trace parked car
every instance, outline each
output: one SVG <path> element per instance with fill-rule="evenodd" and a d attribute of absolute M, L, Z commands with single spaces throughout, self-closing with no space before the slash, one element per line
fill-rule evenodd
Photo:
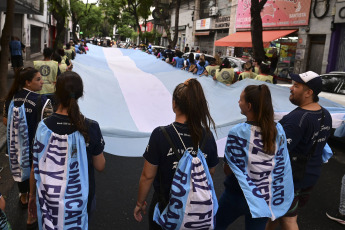
<path fill-rule="evenodd" d="M 345 72 L 331 72 L 329 73 L 320 75 L 322 79 L 323 86 L 322 91 L 327 92 L 345 95 Z"/>
<path fill-rule="evenodd" d="M 228 59 L 230 63 L 232 68 L 234 68 L 234 71 L 238 74 L 244 71 L 244 67 L 242 66 L 247 62 L 245 61 L 240 58 L 238 58 L 230 56 L 222 56 L 221 58 L 223 61 L 226 57 Z"/>
<path fill-rule="evenodd" d="M 205 55 L 205 60 L 209 61 L 207 62 L 212 62 L 210 61 L 215 60 L 213 56 L 208 54 L 200 53 L 197 53 L 193 52 L 194 56 L 195 59 L 196 54 L 202 55 L 203 54 Z M 185 60 L 188 59 L 188 58 L 190 54 L 190 52 L 186 53 L 185 52 L 182 56 Z"/>
<path fill-rule="evenodd" d="M 152 45 L 151 48 L 156 50 L 158 52 L 162 52 L 160 51 L 167 49 L 165 47 L 156 45 Z"/>

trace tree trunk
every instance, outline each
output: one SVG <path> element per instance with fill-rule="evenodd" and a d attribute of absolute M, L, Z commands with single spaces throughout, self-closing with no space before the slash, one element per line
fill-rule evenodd
<path fill-rule="evenodd" d="M 251 15 L 251 29 L 252 43 L 254 59 L 257 61 L 265 61 L 265 53 L 263 45 L 263 40 L 262 33 L 263 29 L 261 16 L 261 12 L 267 0 L 261 0 L 259 3 L 259 0 L 252 0 L 251 3 L 251 9 L 250 7 Z"/>
<path fill-rule="evenodd" d="M 75 14 L 72 10 L 72 33 L 73 39 L 75 42 L 78 38 L 76 32 L 76 28 L 78 23 L 79 23 L 75 16 Z"/>
<path fill-rule="evenodd" d="M 14 11 L 15 1 L 13 0 L 7 0 L 6 17 L 1 39 L 0 44 L 1 44 L 0 61 L 0 110 L 2 115 L 2 113 L 4 100 L 6 96 L 7 92 L 7 84 L 8 70 L 9 44 L 13 26 L 14 20 Z"/>
<path fill-rule="evenodd" d="M 63 45 L 65 41 L 65 17 L 61 16 L 55 11 L 52 12 L 54 18 L 55 18 L 57 22 L 56 25 L 56 29 L 57 29 L 55 41 L 53 49 L 55 53 L 56 49 L 63 48 Z"/>
<path fill-rule="evenodd" d="M 178 35 L 179 19 L 179 12 L 181 1 L 182 0 L 176 0 L 175 21 L 175 26 L 174 37 L 171 43 L 170 44 L 172 48 L 175 47 L 176 43 L 177 43 Z"/>

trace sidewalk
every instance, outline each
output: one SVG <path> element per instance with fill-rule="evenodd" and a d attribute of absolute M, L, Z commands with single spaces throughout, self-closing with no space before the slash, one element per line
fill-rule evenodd
<path fill-rule="evenodd" d="M 0 167 L 3 167 L 3 169 L 0 173 L 0 191 L 4 197 L 5 198 L 5 200 L 8 195 L 14 184 L 14 182 L 10 173 L 9 164 L 9 160 L 7 156 L 5 155 L 6 151 L 5 145 L 6 143 L 6 126 L 2 123 L 2 119 L 1 118 L 0 127 Z M 7 87 L 9 90 L 14 80 L 14 72 L 11 66 L 11 64 L 8 64 L 8 70 Z M 43 60 L 43 55 L 39 55 L 31 59 L 24 61 L 24 67 L 33 67 L 33 61 L 38 60 Z"/>

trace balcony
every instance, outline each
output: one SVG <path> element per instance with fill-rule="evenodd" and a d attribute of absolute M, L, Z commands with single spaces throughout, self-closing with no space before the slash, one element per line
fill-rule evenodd
<path fill-rule="evenodd" d="M 44 5 L 43 0 L 15 0 L 15 8 L 14 12 L 18 14 L 32 14 L 43 15 L 43 7 Z M 0 11 L 6 11 L 7 1 L 8 0 L 1 0 L 0 3 Z"/>

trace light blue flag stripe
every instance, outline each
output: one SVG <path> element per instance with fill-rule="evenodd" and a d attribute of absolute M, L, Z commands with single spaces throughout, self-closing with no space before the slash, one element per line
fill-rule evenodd
<path fill-rule="evenodd" d="M 244 88 L 248 85 L 256 85 L 263 84 L 264 82 L 247 79 L 230 86 L 214 81 L 209 77 L 199 77 L 185 71 L 182 71 L 150 55 L 138 50 L 107 48 L 89 45 L 90 50 L 87 55 L 78 55 L 74 62 L 74 70 L 82 76 L 85 86 L 85 99 L 80 101 L 81 110 L 86 116 L 98 121 L 105 139 L 106 143 L 105 151 L 116 155 L 127 156 L 141 156 L 145 149 L 151 132 L 156 127 L 162 125 L 167 125 L 174 120 L 167 121 L 164 114 L 172 113 L 171 105 L 171 101 L 167 102 L 168 106 L 164 105 L 164 109 L 159 110 L 158 119 L 150 120 L 150 117 L 133 117 L 133 99 L 131 105 L 127 105 L 125 98 L 118 80 L 119 74 L 123 68 L 127 68 L 126 64 L 116 67 L 110 65 L 104 55 L 103 49 L 112 49 L 115 56 L 121 52 L 124 57 L 134 61 L 135 65 L 128 69 L 128 80 L 129 84 L 136 79 L 132 73 L 140 71 L 150 75 L 147 84 L 143 84 L 142 87 L 151 87 L 150 82 L 161 82 L 162 86 L 154 88 L 156 95 L 163 94 L 167 90 L 172 95 L 175 88 L 179 83 L 183 83 L 187 78 L 197 78 L 203 87 L 209 106 L 211 114 L 217 126 L 217 135 L 218 155 L 223 157 L 226 137 L 231 127 L 245 120 L 245 118 L 240 112 L 238 105 L 239 97 Z M 285 114 L 296 108 L 289 100 L 289 88 L 266 83 L 270 88 L 272 96 L 274 108 L 278 121 Z M 333 118 L 337 118 L 339 126 L 344 117 L 345 113 L 345 107 L 329 100 L 320 97 L 320 104 L 329 110 Z M 145 124 L 145 129 L 138 128 L 136 124 L 141 123 L 136 119 L 143 120 L 147 120 L 149 124 Z M 157 103 L 157 101 L 150 101 L 146 103 Z M 125 79 L 124 75 L 120 75 L 121 79 Z M 138 106 L 142 106 L 139 99 Z M 138 76 L 139 79 L 144 76 Z M 146 97 L 145 93 L 141 94 Z M 138 92 L 133 91 L 134 94 Z"/>
<path fill-rule="evenodd" d="M 90 51 L 85 55 L 77 55 L 76 59 L 72 62 L 74 66 L 73 71 L 77 72 L 83 79 L 84 87 L 84 97 L 78 102 L 81 108 L 81 112 L 86 116 L 97 121 L 105 132 L 106 134 L 108 129 L 112 131 L 109 133 L 122 132 L 122 130 L 136 132 L 138 130 L 130 114 L 126 103 L 117 79 L 114 75 L 114 73 L 109 67 L 104 55 L 103 49 L 100 47 L 90 45 Z"/>

